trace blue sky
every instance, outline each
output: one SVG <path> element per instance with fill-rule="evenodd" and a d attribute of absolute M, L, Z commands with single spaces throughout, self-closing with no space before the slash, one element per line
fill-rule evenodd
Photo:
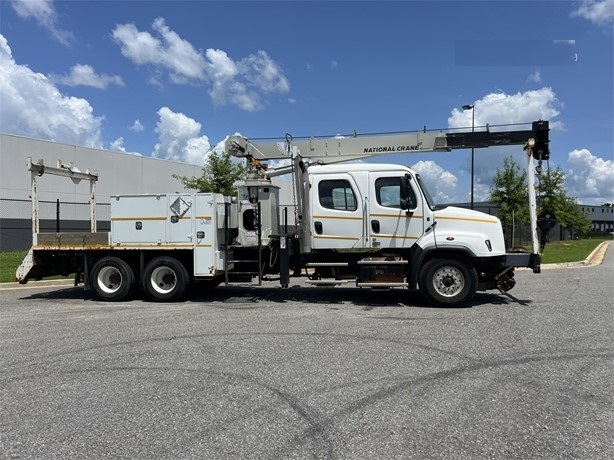
<path fill-rule="evenodd" d="M 344 1 L 340 2 L 94 1 L 0 0 L 0 132 L 202 164 L 208 151 L 236 132 L 250 138 L 347 134 L 464 127 L 471 129 L 472 113 L 461 109 L 464 104 L 474 105 L 476 126 L 549 120 L 551 125 L 551 168 L 559 166 L 566 172 L 568 193 L 587 205 L 614 201 L 614 0 L 576 1 Z M 367 161 L 412 164 L 426 179 L 439 203 L 469 201 L 471 150 L 445 153 L 381 157 Z M 521 147 L 475 150 L 475 201 L 486 199 L 495 172 L 509 154 L 523 165 Z M 3 163 L 11 153 L 2 152 Z"/>

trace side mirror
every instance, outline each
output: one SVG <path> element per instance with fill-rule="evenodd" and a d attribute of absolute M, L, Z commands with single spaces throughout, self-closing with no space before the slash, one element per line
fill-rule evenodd
<path fill-rule="evenodd" d="M 401 209 L 406 210 L 409 216 L 412 203 L 410 197 L 411 196 L 410 191 L 410 187 L 411 177 L 409 174 L 405 174 L 401 179 L 400 188 L 400 205 Z"/>

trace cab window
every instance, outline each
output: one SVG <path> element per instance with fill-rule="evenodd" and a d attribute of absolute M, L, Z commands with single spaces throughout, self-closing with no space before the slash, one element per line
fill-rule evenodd
<path fill-rule="evenodd" d="M 381 206 L 401 209 L 401 188 L 402 182 L 401 177 L 384 177 L 376 179 L 375 184 L 376 202 Z M 409 189 L 408 203 L 409 209 L 415 208 L 417 201 L 413 189 Z"/>
<path fill-rule="evenodd" d="M 326 180 L 319 182 L 318 187 L 319 200 L 320 204 L 323 208 L 348 211 L 355 211 L 357 208 L 357 201 L 350 184 L 347 180 Z"/>

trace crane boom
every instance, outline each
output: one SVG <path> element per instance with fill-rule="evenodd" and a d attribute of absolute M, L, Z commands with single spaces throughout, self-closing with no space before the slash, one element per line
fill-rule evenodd
<path fill-rule="evenodd" d="M 327 138 L 314 138 L 294 140 L 288 134 L 285 141 L 254 142 L 241 136 L 230 136 L 226 142 L 226 151 L 231 155 L 253 161 L 291 158 L 294 153 L 322 164 L 329 164 L 366 158 L 380 155 L 437 152 L 446 152 L 455 149 L 478 148 L 507 145 L 525 145 L 531 138 L 536 142 L 535 159 L 548 159 L 548 121 L 534 121 L 530 130 L 503 131 L 493 132 L 488 131 L 444 133 L 416 132 L 396 134 L 382 134 L 346 137 L 338 136 Z"/>

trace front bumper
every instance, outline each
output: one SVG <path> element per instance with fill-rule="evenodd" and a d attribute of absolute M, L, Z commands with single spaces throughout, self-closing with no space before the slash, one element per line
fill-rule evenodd
<path fill-rule="evenodd" d="M 534 253 L 505 253 L 505 261 L 504 265 L 508 267 L 515 267 L 531 268 L 534 273 L 541 273 L 541 255 Z"/>

